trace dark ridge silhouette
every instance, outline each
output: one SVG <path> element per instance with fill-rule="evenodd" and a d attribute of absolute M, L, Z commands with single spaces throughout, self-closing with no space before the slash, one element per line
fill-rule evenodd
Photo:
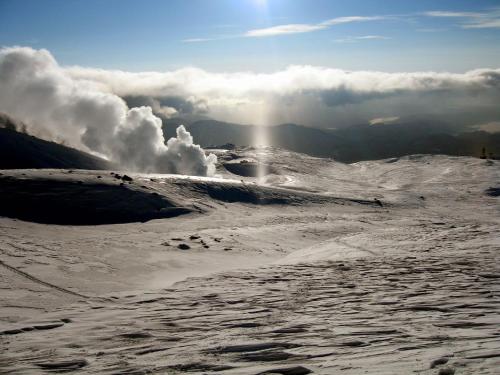
<path fill-rule="evenodd" d="M 25 125 L 15 120 L 4 114 L 0 113 L 0 169 L 54 168 L 70 169 L 84 169 L 97 170 L 112 169 L 113 165 L 105 160 L 75 149 L 58 144 L 53 142 L 45 141 L 25 133 Z"/>
<path fill-rule="evenodd" d="M 469 156 L 480 157 L 484 147 L 487 151 L 489 158 L 500 157 L 500 133 L 491 133 L 461 129 L 457 134 L 457 129 L 445 123 L 431 120 L 418 120 L 414 119 L 391 124 L 359 125 L 340 129 L 328 130 L 314 128 L 293 124 L 284 124 L 268 127 L 270 145 L 292 151 L 319 157 L 331 157 L 338 161 L 349 163 L 366 160 L 374 160 L 416 154 L 441 154 L 455 156 Z M 175 127 L 183 122 L 198 144 L 206 148 L 229 143 L 239 146 L 253 146 L 255 125 L 242 125 L 212 120 L 188 121 L 178 118 L 163 120 L 163 128 L 166 139 L 175 135 Z"/>

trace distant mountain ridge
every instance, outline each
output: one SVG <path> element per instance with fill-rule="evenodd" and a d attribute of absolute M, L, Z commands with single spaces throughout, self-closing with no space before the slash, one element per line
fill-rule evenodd
<path fill-rule="evenodd" d="M 293 124 L 284 124 L 268 127 L 269 145 L 320 157 L 330 157 L 342 162 L 353 162 L 388 158 L 414 154 L 441 154 L 457 156 L 480 156 L 483 148 L 489 153 L 500 157 L 500 133 L 489 133 L 482 131 L 462 131 L 455 134 L 453 127 L 447 124 L 421 120 L 411 120 L 406 122 L 371 125 L 367 124 L 353 126 L 341 129 L 326 130 Z M 185 121 L 181 118 L 163 119 L 163 129 L 166 140 L 175 135 L 175 128 L 183 123 L 197 142 L 203 147 L 210 147 L 230 143 L 240 146 L 255 145 L 255 125 L 243 125 L 213 120 Z"/>
<path fill-rule="evenodd" d="M 341 129 L 320 129 L 303 126 L 291 123 L 267 127 L 269 145 L 318 157 L 329 157 L 341 162 L 347 163 L 368 160 L 373 160 L 415 154 L 440 154 L 456 156 L 481 156 L 483 148 L 498 158 L 500 154 L 500 133 L 489 133 L 482 131 L 463 131 L 453 134 L 453 128 L 447 124 L 417 120 L 407 122 L 372 125 L 359 125 Z M 104 170 L 115 168 L 110 162 L 76 149 L 40 139 L 25 133 L 26 125 L 0 112 L 0 169 L 45 168 L 60 168 Z M 195 142 L 205 148 L 214 147 L 230 143 L 239 146 L 248 146 L 255 145 L 256 125 L 243 125 L 207 119 L 188 121 L 182 118 L 162 118 L 165 141 L 175 136 L 176 128 L 183 123 L 193 137 Z"/>

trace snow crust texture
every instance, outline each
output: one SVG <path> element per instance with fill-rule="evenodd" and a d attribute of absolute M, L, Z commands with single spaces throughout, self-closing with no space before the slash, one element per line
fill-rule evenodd
<path fill-rule="evenodd" d="M 123 189 L 153 190 L 177 207 L 189 207 L 189 214 L 149 222 L 91 226 L 66 226 L 41 224 L 0 217 L 0 373 L 34 374 L 60 372 L 115 374 L 363 374 L 498 374 L 500 363 L 500 238 L 499 198 L 490 192 L 499 187 L 500 173 L 498 162 L 438 156 L 420 156 L 347 165 L 275 150 L 265 156 L 276 172 L 266 177 L 265 186 L 256 186 L 251 177 L 230 181 L 231 172 L 221 172 L 226 180 L 135 175 Z M 255 157 L 250 150 L 218 155 L 221 160 Z M 91 171 L 76 178 L 96 179 Z M 22 179 L 20 172 L 13 171 L 11 178 Z M 27 179 L 35 178 L 34 172 L 27 172 Z"/>

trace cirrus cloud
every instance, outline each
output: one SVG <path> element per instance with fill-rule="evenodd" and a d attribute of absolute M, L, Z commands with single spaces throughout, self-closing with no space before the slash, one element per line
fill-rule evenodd
<path fill-rule="evenodd" d="M 460 27 L 464 29 L 479 29 L 500 28 L 500 9 L 496 8 L 487 12 L 467 12 L 445 11 L 433 11 L 425 12 L 424 15 L 429 17 L 450 18 L 457 18 L 462 20 Z"/>
<path fill-rule="evenodd" d="M 310 32 L 326 29 L 336 25 L 358 22 L 374 21 L 384 19 L 384 17 L 376 16 L 350 16 L 346 17 L 338 17 L 314 24 L 287 24 L 258 29 L 249 30 L 243 35 L 246 37 L 265 37 L 282 35 L 287 34 L 307 33 Z"/>

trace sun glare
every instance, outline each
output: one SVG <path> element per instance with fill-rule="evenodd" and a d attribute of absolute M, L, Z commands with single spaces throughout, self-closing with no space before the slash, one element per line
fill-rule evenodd
<path fill-rule="evenodd" d="M 263 7 L 267 6 L 267 0 L 253 0 L 254 3 L 259 7 Z"/>

